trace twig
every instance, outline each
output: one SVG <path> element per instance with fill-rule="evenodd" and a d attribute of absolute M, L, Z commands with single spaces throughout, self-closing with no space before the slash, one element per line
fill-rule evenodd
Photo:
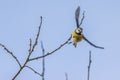
<path fill-rule="evenodd" d="M 31 53 L 32 45 L 32 40 L 30 38 L 29 48 L 28 52 Z"/>
<path fill-rule="evenodd" d="M 83 39 L 91 45 L 95 47 L 95 48 L 104 49 L 104 47 L 97 46 L 91 42 L 82 34 Z M 85 17 L 85 10 L 83 13 L 83 16 L 80 22 L 79 29 L 80 27 L 81 29 L 82 31 L 82 28 L 80 26 L 81 26 Z"/>
<path fill-rule="evenodd" d="M 41 20 L 40 25 L 38 29 L 37 35 L 36 36 L 35 41 L 32 47 L 32 40 L 30 38 L 30 45 L 29 43 L 30 49 L 29 47 L 28 53 L 29 53 L 26 60 L 19 70 L 12 79 L 13 80 L 17 79 L 16 78 L 24 68 L 27 64 L 29 61 L 30 57 L 34 50 L 37 45 L 38 40 L 39 36 L 42 23 L 42 17 L 41 15 Z"/>
<path fill-rule="evenodd" d="M 42 24 L 42 15 L 41 18 L 40 26 L 39 26 L 37 35 L 35 39 L 35 41 L 32 48 L 30 53 L 32 53 L 34 50 L 38 42 L 39 34 L 40 36 L 40 31 Z"/>
<path fill-rule="evenodd" d="M 50 55 L 59 50 L 64 46 L 71 40 L 71 36 L 66 40 L 68 41 L 66 41 L 57 48 L 52 51 L 47 53 L 44 55 L 33 58 L 32 58 L 28 61 L 31 61 L 39 59 Z"/>
<path fill-rule="evenodd" d="M 32 68 L 28 66 L 24 66 L 26 67 L 33 71 L 34 73 L 40 76 L 43 76 L 38 72 L 36 71 Z"/>
<path fill-rule="evenodd" d="M 68 74 L 66 72 L 65 75 L 66 80 L 68 80 Z"/>
<path fill-rule="evenodd" d="M 89 60 L 88 69 L 88 73 L 87 80 L 91 79 L 90 78 L 90 70 L 92 61 L 91 58 L 91 50 L 89 53 Z"/>
<path fill-rule="evenodd" d="M 84 13 L 85 15 L 85 10 L 83 13 L 83 16 L 80 23 L 79 28 L 83 22 L 84 18 L 85 18 Z"/>
<path fill-rule="evenodd" d="M 45 58 L 43 56 L 42 60 L 43 58 L 42 63 L 42 74 L 41 74 L 29 66 L 24 66 L 26 67 L 33 71 L 34 73 L 42 77 L 42 80 L 45 80 L 44 76 L 45 72 Z M 44 55 L 45 52 L 42 41 L 41 43 L 41 47 L 43 55 Z M 30 42 L 31 44 L 31 41 Z"/>
<path fill-rule="evenodd" d="M 15 55 L 14 56 L 13 52 L 11 52 L 8 48 L 7 49 L 5 45 L 1 44 L 0 45 L 0 46 L 4 48 L 4 50 L 8 53 L 15 59 L 21 69 L 21 65 L 19 61 Z"/>
<path fill-rule="evenodd" d="M 32 54 L 31 51 L 30 51 L 28 55 L 26 60 L 19 70 L 12 79 L 13 80 L 17 79 L 16 78 L 25 67 L 28 62 L 29 62 L 30 55 Z M 30 49 L 29 48 L 29 50 L 30 50 Z"/>
<path fill-rule="evenodd" d="M 45 57 L 43 57 L 42 64 L 42 80 L 45 80 L 45 76 L 44 78 L 45 74 Z M 41 42 L 42 55 L 46 54 L 45 53 L 44 47 L 43 46 L 43 42 Z"/>

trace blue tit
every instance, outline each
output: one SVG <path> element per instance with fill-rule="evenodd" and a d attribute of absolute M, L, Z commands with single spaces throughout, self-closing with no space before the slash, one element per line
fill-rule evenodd
<path fill-rule="evenodd" d="M 83 11 L 83 16 L 79 25 L 79 19 L 80 11 L 80 7 L 79 5 L 75 12 L 76 28 L 77 27 L 72 33 L 72 38 L 73 44 L 76 48 L 78 42 L 82 41 L 83 40 L 84 40 L 91 45 L 96 48 L 103 49 L 105 48 L 103 47 L 97 46 L 89 41 L 85 36 L 84 36 L 82 31 L 83 31 L 81 27 L 80 27 L 83 21 L 84 17 L 84 13 Z"/>
<path fill-rule="evenodd" d="M 80 8 L 79 5 L 75 12 L 75 14 L 76 26 L 77 27 L 72 33 L 72 38 L 73 44 L 76 48 L 78 42 L 82 41 L 83 40 L 82 33 L 82 28 L 78 27 L 80 26 L 79 23 L 79 16 L 80 12 Z"/>
<path fill-rule="evenodd" d="M 76 48 L 78 42 L 82 41 L 83 39 L 82 34 L 82 30 L 79 28 L 75 29 L 72 33 L 72 38 L 73 44 Z"/>

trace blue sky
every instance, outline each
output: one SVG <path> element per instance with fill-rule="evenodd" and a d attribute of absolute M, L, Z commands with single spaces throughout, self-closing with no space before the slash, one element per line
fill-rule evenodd
<path fill-rule="evenodd" d="M 33 41 L 39 25 L 40 20 L 40 16 L 43 16 L 43 25 L 42 25 L 40 37 L 38 46 L 36 47 L 35 51 L 32 56 L 32 57 L 37 56 L 42 54 L 40 45 L 40 41 L 43 41 L 44 46 L 46 53 L 51 51 L 53 50 L 65 41 L 66 41 L 69 36 L 70 36 L 72 31 L 76 28 L 76 22 L 75 24 L 74 14 L 77 7 L 80 6 L 81 8 L 81 13 L 85 10 L 86 12 L 84 21 L 82 25 L 84 35 L 92 42 L 99 46 L 103 46 L 106 48 L 103 50 L 97 49 L 88 44 L 87 42 L 83 41 L 77 44 L 79 45 L 75 49 L 73 45 L 67 45 L 65 46 L 60 50 L 51 55 L 46 58 L 46 71 L 45 76 L 46 80 L 65 80 L 65 72 L 68 73 L 69 80 L 86 80 L 87 78 L 87 71 L 89 51 L 91 50 L 92 52 L 92 56 L 91 75 L 90 80 L 119 80 L 120 68 L 119 70 L 120 64 L 120 49 L 119 51 L 120 45 L 120 39 L 119 37 L 120 31 L 119 25 L 120 27 L 120 8 L 120 1 L 118 0 L 82 0 L 48 0 L 50 1 L 44 0 L 23 0 L 19 1 L 15 0 L 1 0 L 0 3 L 0 43 L 4 44 L 8 48 L 17 56 L 22 64 L 25 60 L 27 56 L 29 45 L 29 40 L 31 37 Z M 0 71 L 1 71 L 0 75 L 0 79 L 5 80 L 10 80 L 15 74 L 18 71 L 19 67 L 12 57 L 8 54 L 1 48 L 0 49 Z M 28 69 L 26 67 L 17 78 L 16 80 L 40 80 L 41 78 Z M 28 64 L 29 65 L 38 71 L 41 72 L 41 60 L 37 60 Z"/>

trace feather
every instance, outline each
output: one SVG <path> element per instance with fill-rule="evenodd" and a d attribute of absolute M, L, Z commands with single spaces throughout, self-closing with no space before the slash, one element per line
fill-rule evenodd
<path fill-rule="evenodd" d="M 79 5 L 75 12 L 75 16 L 77 28 L 79 28 L 79 19 L 80 11 L 80 7 Z"/>
<path fill-rule="evenodd" d="M 84 35 L 82 35 L 84 40 L 94 47 L 96 48 L 103 49 L 105 48 L 103 47 L 97 46 L 89 41 Z"/>

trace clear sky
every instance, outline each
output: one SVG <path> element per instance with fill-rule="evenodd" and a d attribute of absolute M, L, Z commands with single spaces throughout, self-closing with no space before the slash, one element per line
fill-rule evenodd
<path fill-rule="evenodd" d="M 74 14 L 77 7 L 80 6 L 81 8 L 81 14 L 85 9 L 85 18 L 83 23 L 81 27 L 82 27 L 84 31 L 83 32 L 84 34 L 89 40 L 97 45 L 105 47 L 105 49 L 103 50 L 97 49 L 88 44 L 87 42 L 83 41 L 79 43 L 78 44 L 77 48 L 74 48 L 73 44 L 64 46 L 63 48 L 51 55 L 46 58 L 46 69 L 45 76 L 46 80 L 65 80 L 65 72 L 68 74 L 69 80 L 87 80 L 87 71 L 89 51 L 91 50 L 92 52 L 92 60 L 90 80 L 120 80 L 120 36 L 119 38 L 120 32 L 120 1 L 118 0 L 1 0 L 0 3 L 0 43 L 4 44 L 9 49 L 16 55 L 22 64 L 25 60 L 28 52 L 29 44 L 29 40 L 31 37 L 33 41 L 35 36 L 36 35 L 40 20 L 40 16 L 43 16 L 43 25 L 42 25 L 40 37 L 38 46 L 36 47 L 35 51 L 32 56 L 33 57 L 37 56 L 42 54 L 40 45 L 40 41 L 43 41 L 44 46 L 46 53 L 52 51 L 65 41 L 66 41 L 69 36 L 70 36 L 72 31 L 76 28 L 76 22 L 75 24 Z M 4 51 L 3 48 L 0 48 L 0 80 L 10 80 L 15 74 L 18 71 L 19 67 L 18 65 L 11 56 Z M 41 78 L 30 70 L 26 68 L 25 68 L 17 78 L 16 80 L 40 80 Z M 40 72 L 41 72 L 41 60 L 40 60 L 29 63 L 28 65 Z M 80 18 L 82 17 L 81 15 Z"/>

